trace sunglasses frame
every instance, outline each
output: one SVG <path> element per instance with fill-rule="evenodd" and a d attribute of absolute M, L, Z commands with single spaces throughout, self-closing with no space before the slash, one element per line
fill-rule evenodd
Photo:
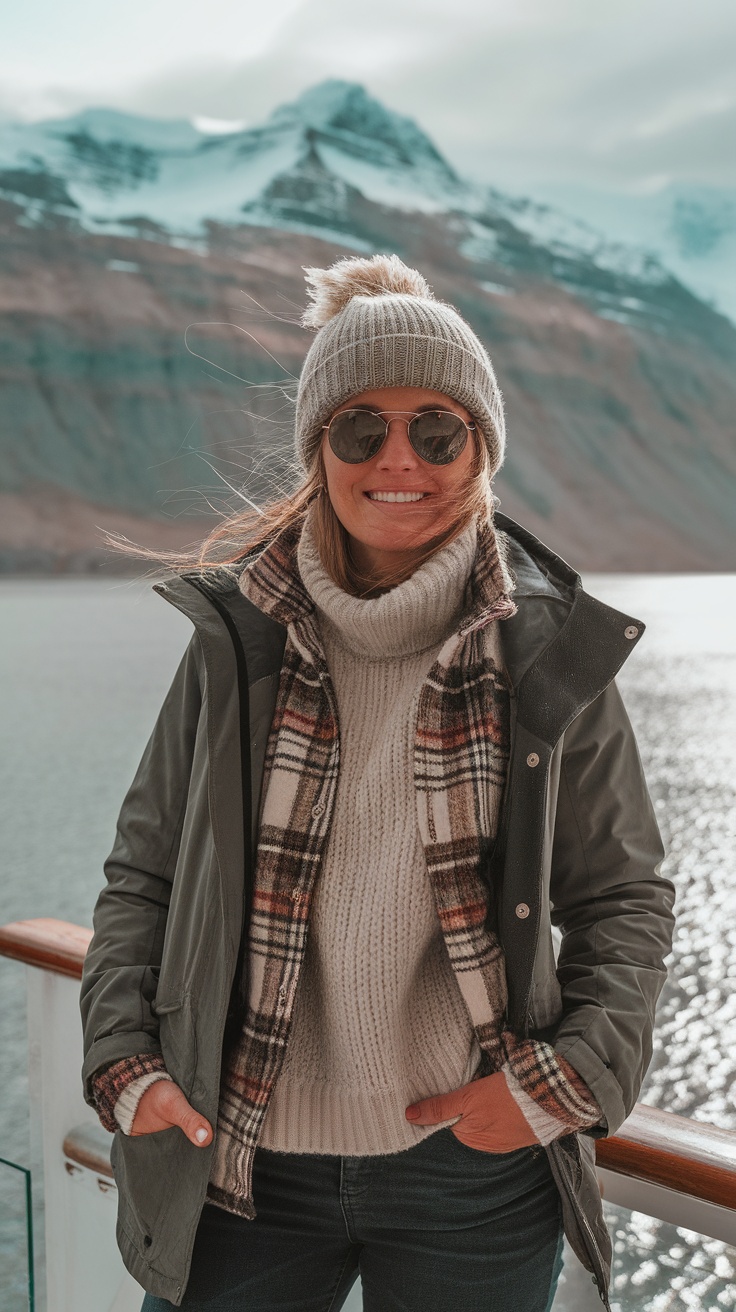
<path fill-rule="evenodd" d="M 460 455 L 465 448 L 468 432 L 476 432 L 477 425 L 472 421 L 466 421 L 455 412 L 433 407 L 419 412 L 413 412 L 393 410 L 377 411 L 356 406 L 335 413 L 328 423 L 322 425 L 322 431 L 327 431 L 331 449 L 337 458 L 344 463 L 356 465 L 366 463 L 377 456 L 385 443 L 389 428 L 389 422 L 384 420 L 385 424 L 384 436 L 379 446 L 373 455 L 359 461 L 346 461 L 333 447 L 329 431 L 334 421 L 342 414 L 353 412 L 363 413 L 382 418 L 387 415 L 404 417 L 410 415 L 405 421 L 407 426 L 407 437 L 415 453 L 426 463 L 440 468 L 453 463 Z M 427 460 L 417 449 L 411 437 L 411 425 L 415 419 L 430 413 L 450 415 L 461 422 L 466 427 L 466 436 L 462 446 L 452 460 L 441 463 Z"/>

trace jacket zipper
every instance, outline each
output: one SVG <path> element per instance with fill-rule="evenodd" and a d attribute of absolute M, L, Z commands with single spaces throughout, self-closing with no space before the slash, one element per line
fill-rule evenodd
<path fill-rule="evenodd" d="M 253 895 L 254 873 L 251 851 L 252 833 L 251 797 L 250 722 L 249 684 L 246 660 L 235 624 L 228 610 L 201 580 L 188 577 L 188 581 L 204 595 L 218 613 L 226 627 L 233 645 L 237 672 L 239 699 L 239 720 L 241 755 L 241 774 L 244 854 L 243 907 L 240 937 L 235 966 L 234 981 L 239 993 L 238 1000 L 239 1006 L 233 1018 L 233 1024 L 239 1026 L 247 1001 L 247 981 L 245 977 L 245 963 Z M 229 1007 L 225 1023 L 231 1018 Z"/>

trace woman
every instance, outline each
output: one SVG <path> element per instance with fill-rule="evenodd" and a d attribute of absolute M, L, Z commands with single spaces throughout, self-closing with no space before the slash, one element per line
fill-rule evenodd
<path fill-rule="evenodd" d="M 115 1135 L 112 1153 L 119 1193 L 118 1238 L 126 1265 L 148 1292 L 143 1309 L 339 1309 L 360 1270 L 365 1309 L 548 1309 L 559 1277 L 563 1228 L 607 1304 L 611 1252 L 594 1171 L 594 1138 L 614 1133 L 634 1106 L 651 1054 L 653 1016 L 671 943 L 673 886 L 657 872 L 662 850 L 631 729 L 613 681 L 643 626 L 585 595 L 577 574 L 516 524 L 495 513 L 491 481 L 504 455 L 504 410 L 490 359 L 469 326 L 394 255 L 307 270 L 312 302 L 303 322 L 318 330 L 299 379 L 295 442 L 306 474 L 295 495 L 212 535 L 231 538 L 230 560 L 182 571 L 155 589 L 192 619 L 195 629 L 122 809 L 82 980 L 86 1096 Z M 551 925 L 563 936 L 555 962 Z"/>

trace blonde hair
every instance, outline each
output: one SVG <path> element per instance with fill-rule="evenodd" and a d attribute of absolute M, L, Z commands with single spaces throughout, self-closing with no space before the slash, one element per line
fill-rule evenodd
<path fill-rule="evenodd" d="M 345 591 L 359 597 L 369 597 L 396 586 L 406 579 L 438 550 L 456 538 L 473 519 L 487 523 L 492 522 L 495 500 L 491 484 L 491 466 L 487 445 L 476 428 L 474 453 L 467 479 L 458 492 L 446 494 L 454 498 L 456 512 L 451 529 L 425 544 L 424 550 L 413 553 L 411 562 L 368 576 L 360 571 L 351 555 L 349 535 L 336 515 L 329 497 L 321 447 L 316 452 L 301 483 L 291 492 L 254 508 L 250 502 L 247 508 L 225 516 L 197 547 L 177 552 L 163 551 L 142 547 L 115 533 L 106 532 L 103 539 L 111 549 L 178 573 L 228 569 L 261 552 L 283 531 L 303 521 L 310 506 L 314 503 L 314 530 L 322 564 L 337 585 Z"/>

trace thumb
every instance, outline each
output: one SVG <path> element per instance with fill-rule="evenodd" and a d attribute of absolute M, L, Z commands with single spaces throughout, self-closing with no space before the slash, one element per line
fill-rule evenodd
<path fill-rule="evenodd" d="M 446 1094 L 432 1096 L 406 1108 L 405 1114 L 407 1119 L 416 1124 L 427 1125 L 454 1118 L 462 1114 L 462 1090 L 455 1090 Z"/>
<path fill-rule="evenodd" d="M 179 1126 L 189 1140 L 197 1147 L 205 1147 L 211 1142 L 213 1135 L 212 1128 L 206 1119 L 192 1108 L 180 1088 L 175 1085 L 176 1093 L 173 1097 L 169 1113 L 172 1124 Z"/>

